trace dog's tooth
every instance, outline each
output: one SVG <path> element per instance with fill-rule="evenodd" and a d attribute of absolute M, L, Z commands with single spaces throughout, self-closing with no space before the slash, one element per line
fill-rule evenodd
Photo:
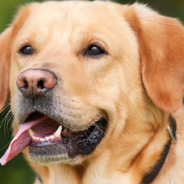
<path fill-rule="evenodd" d="M 57 130 L 54 134 L 54 135 L 56 138 L 60 138 L 61 137 L 62 125 L 60 125 Z"/>
<path fill-rule="evenodd" d="M 36 141 L 40 141 L 40 138 L 38 137 L 35 138 Z"/>
<path fill-rule="evenodd" d="M 52 135 L 49 137 L 51 140 L 54 140 L 55 137 Z"/>
<path fill-rule="evenodd" d="M 44 138 L 40 138 L 41 143 L 42 142 L 46 140 Z"/>
<path fill-rule="evenodd" d="M 33 129 L 29 129 L 28 132 L 31 137 L 32 137 L 36 134 L 31 130 Z"/>
<path fill-rule="evenodd" d="M 50 137 L 45 137 L 45 140 L 48 141 L 50 140 Z"/>

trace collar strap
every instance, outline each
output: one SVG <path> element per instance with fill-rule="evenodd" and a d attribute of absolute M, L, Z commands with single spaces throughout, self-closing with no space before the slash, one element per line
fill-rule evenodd
<path fill-rule="evenodd" d="M 37 177 L 40 183 L 43 184 L 43 181 L 40 175 L 38 174 L 37 173 Z"/>
<path fill-rule="evenodd" d="M 164 147 L 164 149 L 162 153 L 161 154 L 160 158 L 157 160 L 155 165 L 150 169 L 152 171 L 147 173 L 143 176 L 142 182 L 141 180 L 141 184 L 150 184 L 156 177 L 160 171 L 166 159 L 169 152 L 172 140 L 175 141 L 177 140 L 176 135 L 176 128 L 177 130 L 176 124 L 176 120 L 170 115 L 169 117 L 170 125 L 168 125 L 167 129 L 168 129 L 170 136 L 171 137 Z"/>

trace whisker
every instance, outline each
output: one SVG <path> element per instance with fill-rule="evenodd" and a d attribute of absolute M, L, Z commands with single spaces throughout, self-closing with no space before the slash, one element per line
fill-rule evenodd
<path fill-rule="evenodd" d="M 2 124 L 6 121 L 7 117 L 10 115 L 11 111 L 11 109 L 9 109 L 9 110 L 6 114 L 6 115 L 2 121 L 0 128 L 1 128 Z"/>
<path fill-rule="evenodd" d="M 8 146 L 11 142 L 10 140 L 5 146 L 0 149 L 0 151 L 1 151 L 7 147 L 8 147 Z"/>
<path fill-rule="evenodd" d="M 0 114 L 4 115 L 6 112 L 10 107 L 10 103 L 11 102 L 7 103 L 5 107 L 0 113 Z"/>
<path fill-rule="evenodd" d="M 7 139 L 8 133 L 6 135 L 6 127 L 8 132 L 8 126 L 11 121 L 9 120 L 12 120 L 12 116 L 13 117 L 11 109 L 10 108 L 3 120 L 0 126 L 0 129 L 4 123 L 5 125 L 4 124 L 4 129 L 5 139 L 6 137 Z"/>
<path fill-rule="evenodd" d="M 6 125 L 7 123 L 7 133 L 9 137 L 11 130 L 11 126 L 9 126 L 9 123 L 10 125 L 13 120 L 14 117 L 11 113 L 9 118 L 9 120 L 8 118 Z"/>

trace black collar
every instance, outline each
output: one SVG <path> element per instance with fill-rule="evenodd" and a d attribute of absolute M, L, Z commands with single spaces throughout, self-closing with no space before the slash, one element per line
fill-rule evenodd
<path fill-rule="evenodd" d="M 155 165 L 151 168 L 151 172 L 146 173 L 143 178 L 141 182 L 141 184 L 149 184 L 155 179 L 162 167 L 166 159 L 169 152 L 172 140 L 176 141 L 176 122 L 174 118 L 170 115 L 169 117 L 170 125 L 168 126 L 168 130 L 170 135 L 169 136 L 171 137 L 169 141 L 168 141 L 164 147 L 164 149 L 162 153 L 161 154 L 160 158 L 157 160 Z"/>

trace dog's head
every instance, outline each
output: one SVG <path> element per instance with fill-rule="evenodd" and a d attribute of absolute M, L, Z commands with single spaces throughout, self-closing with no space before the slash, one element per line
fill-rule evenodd
<path fill-rule="evenodd" d="M 152 129 L 145 122 L 153 123 L 154 113 L 173 112 L 181 107 L 184 87 L 184 29 L 177 20 L 161 16 L 145 6 L 137 4 L 129 6 L 124 6 L 109 2 L 46 2 L 42 3 L 33 3 L 21 8 L 10 27 L 0 35 L 0 74 L 1 78 L 0 87 L 0 109 L 4 108 L 10 91 L 11 108 L 14 118 L 14 127 L 15 137 L 5 155 L 0 162 L 4 164 L 29 145 L 28 157 L 35 163 L 44 164 L 56 162 L 78 163 L 88 158 L 99 154 L 106 148 L 118 144 L 117 140 L 122 136 L 124 130 L 128 131 Z"/>

